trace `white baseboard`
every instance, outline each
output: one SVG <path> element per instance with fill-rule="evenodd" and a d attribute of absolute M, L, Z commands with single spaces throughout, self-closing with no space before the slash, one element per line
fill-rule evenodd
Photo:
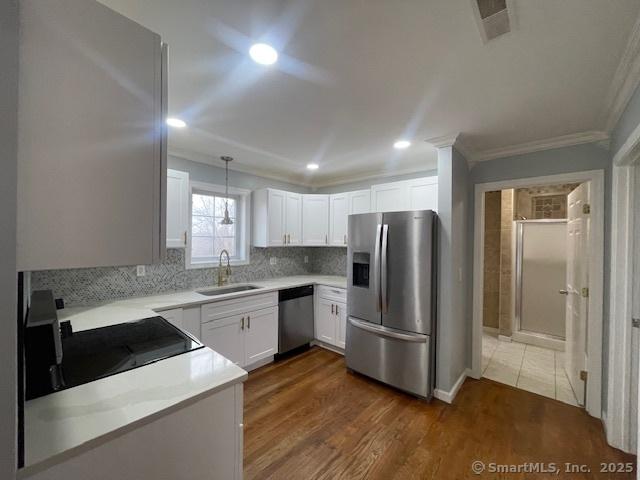
<path fill-rule="evenodd" d="M 498 338 L 500 341 L 507 342 L 512 342 L 512 338 L 511 336 L 499 335 L 498 334 Z"/>
<path fill-rule="evenodd" d="M 465 369 L 453 386 L 451 390 L 447 391 L 439 389 L 434 389 L 434 397 L 440 400 L 450 404 L 452 403 L 464 382 L 467 377 L 471 375 L 470 369 Z"/>
<path fill-rule="evenodd" d="M 249 372 L 256 369 L 271 363 L 274 362 L 274 356 L 271 356 L 264 359 L 258 361 L 250 365 L 243 367 L 247 372 Z"/>
<path fill-rule="evenodd" d="M 486 333 L 493 335 L 499 335 L 499 329 L 494 327 L 484 326 L 483 327 L 483 332 Z"/>
<path fill-rule="evenodd" d="M 323 342 L 316 339 L 317 340 L 313 340 L 310 344 L 312 346 L 318 346 L 325 349 L 341 355 L 344 355 L 344 350 L 340 348 Z"/>
<path fill-rule="evenodd" d="M 565 344 L 564 340 L 549 337 L 525 332 L 513 332 L 512 337 L 513 341 L 551 349 L 561 352 L 565 350 Z"/>

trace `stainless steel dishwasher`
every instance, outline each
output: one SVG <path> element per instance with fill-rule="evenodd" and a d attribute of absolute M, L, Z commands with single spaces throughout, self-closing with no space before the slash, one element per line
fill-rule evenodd
<path fill-rule="evenodd" d="M 314 317 L 313 298 L 314 288 L 312 284 L 308 286 L 297 287 L 279 291 L 279 332 L 278 353 L 282 354 L 304 345 L 308 345 L 314 338 Z"/>

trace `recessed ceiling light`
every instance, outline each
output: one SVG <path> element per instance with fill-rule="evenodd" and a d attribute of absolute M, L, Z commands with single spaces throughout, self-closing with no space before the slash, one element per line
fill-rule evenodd
<path fill-rule="evenodd" d="M 317 170 L 319 167 L 319 165 L 315 163 L 310 163 L 307 165 L 307 169 L 312 170 Z"/>
<path fill-rule="evenodd" d="M 278 59 L 278 53 L 272 46 L 263 43 L 253 44 L 249 50 L 249 53 L 252 59 L 257 63 L 264 65 L 271 65 L 275 63 Z"/>
<path fill-rule="evenodd" d="M 393 145 L 394 148 L 397 149 L 404 149 L 408 148 L 411 144 L 411 142 L 406 140 L 397 140 Z"/>
<path fill-rule="evenodd" d="M 166 122 L 169 126 L 177 128 L 184 128 L 188 125 L 184 121 L 178 118 L 173 118 L 169 117 L 171 118 L 167 118 Z"/>

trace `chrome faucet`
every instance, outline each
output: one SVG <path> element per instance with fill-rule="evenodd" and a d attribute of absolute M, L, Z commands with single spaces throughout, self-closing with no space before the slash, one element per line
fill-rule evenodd
<path fill-rule="evenodd" d="M 218 274 L 218 278 L 217 285 L 222 286 L 230 280 L 231 274 L 230 259 L 228 251 L 224 249 L 220 252 L 219 261 Z M 223 267 L 222 258 L 223 254 L 226 254 L 227 262 L 226 269 L 225 267 L 223 271 Z"/>

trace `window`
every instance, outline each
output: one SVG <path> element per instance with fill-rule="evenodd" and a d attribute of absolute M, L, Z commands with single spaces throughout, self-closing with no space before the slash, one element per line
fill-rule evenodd
<path fill-rule="evenodd" d="M 229 187 L 229 196 L 225 197 L 224 186 L 204 184 L 197 182 L 192 182 L 191 187 L 190 212 L 190 226 L 191 232 L 187 255 L 187 268 L 209 267 L 218 265 L 221 252 L 226 249 L 233 264 L 243 264 L 249 262 L 248 247 L 248 202 L 249 192 Z M 224 215 L 226 201 L 228 204 L 229 215 L 233 222 L 233 225 L 220 225 Z"/>

